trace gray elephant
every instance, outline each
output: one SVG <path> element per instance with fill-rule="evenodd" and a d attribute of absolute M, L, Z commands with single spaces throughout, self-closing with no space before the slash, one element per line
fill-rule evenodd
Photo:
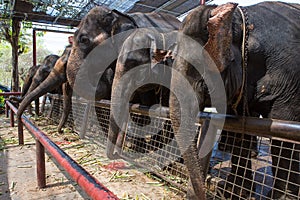
<path fill-rule="evenodd" d="M 19 101 L 17 102 L 22 102 L 26 95 L 30 94 L 33 90 L 39 86 L 41 82 L 42 82 L 46 79 L 50 72 L 53 68 L 59 56 L 51 54 L 51 55 L 46 56 L 41 64 L 41 65 L 31 67 L 26 78 L 22 89 L 22 93 L 21 98 L 15 99 L 13 99 Z M 37 116 L 39 113 L 39 98 L 34 98 L 36 99 L 32 99 L 32 101 L 36 101 L 36 107 L 35 107 Z M 31 103 L 30 101 L 30 103 L 26 105 L 26 107 Z M 59 92 L 61 91 L 57 91 L 55 92 Z"/>
<path fill-rule="evenodd" d="M 189 112 L 198 107 L 201 111 L 206 106 L 211 106 L 212 101 L 210 97 L 215 91 L 208 91 L 208 86 L 213 87 L 214 83 L 206 82 L 208 76 L 213 76 L 220 73 L 225 89 L 228 108 L 235 110 L 238 115 L 262 116 L 268 118 L 296 121 L 300 122 L 300 61 L 299 57 L 300 47 L 299 43 L 300 39 L 300 5 L 277 2 L 264 2 L 255 5 L 239 8 L 237 4 L 229 3 L 219 6 L 213 5 L 199 6 L 188 15 L 182 25 L 180 32 L 184 35 L 194 40 L 194 42 L 204 46 L 202 54 L 196 55 L 195 60 L 202 70 L 198 73 L 188 60 L 181 57 L 176 58 L 174 68 L 179 71 L 193 87 L 198 99 L 199 105 L 188 106 Z M 271 143 L 272 163 L 272 169 L 274 180 L 273 188 L 267 195 L 273 199 L 297 199 L 299 194 L 300 175 L 299 170 L 299 144 L 295 144 L 272 139 Z M 242 183 L 240 176 L 252 181 L 250 152 L 246 150 L 251 146 L 251 137 L 247 135 L 241 135 L 235 144 L 236 148 L 233 152 L 232 159 L 232 168 L 231 175 L 227 178 L 230 183 L 224 186 L 228 191 L 231 187 L 233 193 L 239 191 L 241 186 L 247 189 L 252 189 L 247 184 L 253 185 L 248 181 Z M 192 145 L 184 155 L 184 159 L 191 176 L 197 178 L 193 183 L 195 192 L 202 178 L 196 174 L 191 174 L 200 170 L 197 152 Z M 178 131 L 180 126 L 180 115 L 179 111 L 180 105 L 175 96 L 171 93 L 170 102 L 170 110 L 171 118 L 176 137 L 183 138 Z M 181 42 L 183 38 L 178 38 L 179 47 L 178 54 L 188 57 L 190 47 Z M 172 77 L 171 89 L 179 88 L 177 77 Z M 226 198 L 239 199 L 241 194 L 232 194 L 224 192 Z M 212 60 L 216 67 L 212 67 Z M 238 155 L 242 156 L 239 161 Z M 207 55 L 211 58 L 210 62 Z M 245 195 L 249 195 L 250 191 Z"/>
<path fill-rule="evenodd" d="M 124 14 L 115 10 L 111 10 L 102 6 L 98 6 L 89 11 L 89 12 L 81 22 L 78 29 L 74 35 L 74 41 L 72 50 L 67 67 L 67 79 L 73 89 L 74 87 L 75 81 L 78 81 L 78 88 L 75 84 L 75 90 L 78 95 L 87 99 L 95 100 L 99 100 L 110 96 L 111 87 L 111 83 L 105 79 L 112 77 L 100 78 L 104 71 L 101 67 L 105 69 L 110 69 L 115 70 L 115 61 L 124 40 L 130 33 L 132 31 L 137 28 L 156 27 L 161 29 L 170 30 L 178 29 L 178 25 L 179 21 L 173 16 L 165 14 L 155 13 L 138 13 Z M 101 55 L 89 53 L 95 49 L 95 47 L 104 49 Z M 91 55 L 95 56 L 92 60 L 90 59 Z M 81 80 L 82 80 L 83 84 L 79 84 Z"/>
<path fill-rule="evenodd" d="M 41 65 L 33 65 L 35 66 L 30 67 L 28 71 L 24 80 L 24 82 L 22 88 L 22 92 L 21 97 L 11 96 L 9 99 L 17 102 L 20 103 L 26 94 L 32 82 L 32 80 L 35 74 Z M 37 100 L 35 100 L 35 113 L 39 114 L 39 101 Z M 28 107 L 28 111 L 31 115 L 32 113 L 31 106 Z"/>
<path fill-rule="evenodd" d="M 64 98 L 63 107 L 63 113 L 59 123 L 58 128 L 59 132 L 61 132 L 62 128 L 66 121 L 69 113 L 71 109 L 71 101 L 72 93 L 70 96 L 70 88 L 67 82 L 65 70 L 66 70 L 66 65 L 69 55 L 71 51 L 71 46 L 65 47 L 65 49 L 61 57 L 56 56 L 57 59 L 50 64 L 54 64 L 53 65 L 51 70 L 43 70 L 37 74 L 40 76 L 38 77 L 45 76 L 43 80 L 39 82 L 35 78 L 34 87 L 29 87 L 29 91 L 22 101 L 18 109 L 17 116 L 19 120 L 25 109 L 33 100 L 38 98 L 45 94 L 50 93 L 59 94 L 63 93 Z M 47 77 L 45 75 L 47 71 Z"/>
<path fill-rule="evenodd" d="M 170 15 L 157 13 L 138 13 L 124 14 L 115 10 L 111 10 L 105 7 L 96 7 L 91 10 L 84 18 L 81 22 L 78 29 L 74 35 L 74 41 L 72 50 L 67 67 L 67 79 L 74 91 L 80 96 L 87 99 L 92 100 L 110 99 L 111 95 L 112 83 L 115 71 L 117 57 L 124 41 L 135 29 L 140 28 L 156 27 L 161 31 L 177 30 L 179 27 L 179 20 L 175 17 Z M 115 138 L 111 138 L 113 145 L 115 142 Z M 144 98 L 144 100 L 153 100 L 150 98 Z M 109 153 L 108 157 L 113 157 Z"/>
<path fill-rule="evenodd" d="M 169 91 L 171 72 L 170 67 L 172 66 L 173 56 L 177 35 L 177 31 L 174 31 L 163 33 L 156 29 L 145 28 L 143 29 L 138 29 L 131 34 L 124 42 L 119 54 L 116 66 L 116 70 L 112 86 L 111 109 L 116 111 L 117 117 L 111 113 L 109 135 L 108 149 L 114 147 L 110 147 L 111 141 L 115 142 L 120 131 L 120 125 L 128 121 L 128 116 L 124 108 L 130 103 L 139 103 L 145 106 L 150 106 L 157 104 L 168 107 L 169 105 Z M 173 137 L 173 132 L 165 130 L 171 130 L 170 124 L 164 123 L 165 125 L 158 133 L 143 137 L 129 136 L 128 141 L 132 141 L 129 147 L 139 153 L 146 153 L 150 151 L 155 151 L 171 141 Z M 151 123 L 151 119 L 145 116 L 143 119 L 146 124 Z M 133 122 L 140 126 L 146 126 L 142 123 L 132 118 Z M 130 73 L 128 80 L 121 80 Z M 115 117 L 119 118 L 118 119 L 119 126 L 116 124 Z"/>

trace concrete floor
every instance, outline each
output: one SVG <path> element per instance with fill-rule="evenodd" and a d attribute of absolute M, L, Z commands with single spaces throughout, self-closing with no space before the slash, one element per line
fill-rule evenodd
<path fill-rule="evenodd" d="M 53 200 L 60 199 L 64 200 L 73 199 L 71 200 L 89 199 L 86 195 L 80 192 L 80 189 L 62 173 L 48 156 L 46 154 L 46 174 L 47 178 L 46 181 L 47 187 L 42 189 L 37 188 L 36 170 L 35 141 L 27 131 L 24 131 L 25 141 L 26 146 L 18 146 L 16 128 L 11 128 L 9 124 L 9 120 L 1 117 L 0 122 L 0 199 L 3 200 L 44 200 Z"/>

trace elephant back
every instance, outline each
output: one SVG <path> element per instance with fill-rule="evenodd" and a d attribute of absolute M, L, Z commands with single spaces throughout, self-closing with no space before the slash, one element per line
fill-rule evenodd
<path fill-rule="evenodd" d="M 161 33 L 162 32 L 167 32 L 171 30 L 178 30 L 180 26 L 180 21 L 175 17 L 171 15 L 163 13 L 142 13 L 138 12 L 136 13 L 132 13 L 128 15 L 134 20 L 136 25 L 140 28 L 147 28 L 154 27 L 159 29 Z"/>

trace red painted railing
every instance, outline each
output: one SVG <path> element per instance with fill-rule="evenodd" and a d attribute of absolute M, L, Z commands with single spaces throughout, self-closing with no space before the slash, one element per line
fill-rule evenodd
<path fill-rule="evenodd" d="M 117 199 L 119 198 L 115 195 L 97 180 L 91 175 L 74 160 L 60 148 L 43 132 L 38 128 L 26 117 L 22 115 L 18 122 L 18 126 L 19 144 L 24 144 L 23 137 L 23 123 L 31 133 L 35 136 L 36 140 L 37 166 L 37 177 L 38 185 L 41 189 L 46 186 L 45 166 L 45 162 L 44 147 L 48 151 L 61 167 L 63 167 L 70 176 L 86 193 L 89 196 L 93 199 L 101 200 L 110 199 Z M 17 109 L 10 101 L 6 101 L 7 108 L 10 108 L 11 113 L 16 113 Z"/>
<path fill-rule="evenodd" d="M 2 92 L 1 91 L 0 96 L 17 96 L 23 94 L 20 92 Z"/>

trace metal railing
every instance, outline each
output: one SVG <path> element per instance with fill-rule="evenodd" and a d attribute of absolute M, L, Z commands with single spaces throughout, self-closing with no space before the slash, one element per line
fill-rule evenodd
<path fill-rule="evenodd" d="M 22 115 L 21 119 L 18 120 L 18 128 L 19 144 L 24 144 L 23 135 L 23 123 L 31 134 L 35 137 L 36 141 L 37 170 L 37 177 L 38 187 L 42 188 L 46 187 L 45 160 L 45 148 L 57 162 L 61 167 L 63 167 L 70 176 L 86 193 L 89 196 L 93 199 L 118 199 L 117 197 L 83 168 L 67 154 L 60 148 L 38 128 L 26 117 Z M 10 113 L 17 113 L 17 108 L 10 102 L 6 100 L 7 109 L 10 109 Z M 14 122 L 11 121 L 13 126 Z"/>
<path fill-rule="evenodd" d="M 247 199 L 249 195 L 256 199 L 268 199 L 267 194 L 269 190 L 273 187 L 275 177 L 272 176 L 272 162 L 271 157 L 275 155 L 271 152 L 271 148 L 277 145 L 279 149 L 286 149 L 290 154 L 289 159 L 294 163 L 299 166 L 300 142 L 300 123 L 280 120 L 268 119 L 262 119 L 250 117 L 243 118 L 241 117 L 207 113 L 200 113 L 197 133 L 201 132 L 201 123 L 207 121 L 217 128 L 221 118 L 225 117 L 224 132 L 218 131 L 217 137 L 218 139 L 208 157 L 204 158 L 202 163 L 208 172 L 206 178 L 205 185 L 209 199 L 235 198 L 242 199 Z M 169 117 L 168 108 L 161 108 L 161 112 L 159 116 L 155 116 L 155 112 L 145 107 L 137 105 L 131 105 L 130 109 L 132 121 L 137 123 L 127 123 L 125 132 L 118 136 L 118 154 L 122 158 L 155 173 L 157 175 L 179 188 L 183 190 L 187 189 L 189 175 L 181 157 L 181 153 L 176 142 Z M 89 102 L 85 100 L 78 99 L 73 101 L 73 115 L 68 123 L 73 125 L 82 138 L 85 137 L 97 142 L 101 146 L 106 147 L 110 112 L 109 113 L 110 101 L 93 102 Z M 56 96 L 52 96 L 56 102 L 51 109 L 54 110 L 53 114 L 51 118 L 55 121 L 61 116 L 62 109 L 54 106 L 60 105 L 62 100 Z M 285 171 L 290 176 L 298 171 L 290 168 L 280 170 Z M 233 170 L 246 172 L 251 172 L 251 176 L 243 176 Z M 292 145 L 288 147 L 283 146 L 289 141 Z M 288 184 L 295 184 L 298 188 L 300 183 L 289 182 Z M 152 119 L 150 124 L 148 114 L 151 113 Z M 283 193 L 288 193 L 288 189 L 280 191 Z M 147 129 L 142 127 L 147 123 Z M 250 152 L 251 155 L 244 155 Z M 298 195 L 293 195 L 296 199 Z M 232 160 L 236 160 L 233 164 Z"/>
<path fill-rule="evenodd" d="M 205 122 L 212 123 L 213 126 L 218 127 L 221 118 L 225 117 L 225 122 L 223 130 L 229 132 L 222 133 L 218 131 L 218 140 L 215 144 L 213 149 L 207 157 L 203 159 L 202 166 L 207 169 L 207 175 L 205 181 L 205 186 L 208 199 L 220 199 L 225 198 L 236 199 L 248 199 L 249 195 L 256 199 L 268 199 L 267 194 L 269 190 L 273 188 L 275 178 L 272 174 L 272 156 L 274 157 L 271 147 L 285 150 L 289 152 L 290 158 L 282 158 L 278 157 L 278 159 L 289 159 L 299 167 L 300 141 L 300 123 L 280 120 L 251 118 L 251 117 L 242 118 L 240 117 L 208 113 L 200 113 L 197 133 L 201 132 L 201 123 Z M 121 158 L 134 163 L 154 173 L 169 182 L 173 185 L 183 190 L 187 190 L 189 175 L 181 157 L 181 153 L 176 142 L 169 117 L 168 108 L 162 107 L 159 116 L 155 116 L 155 111 L 139 105 L 131 105 L 130 109 L 132 121 L 137 123 L 126 123 L 126 132 L 118 136 L 118 144 L 120 148 L 117 152 Z M 110 101 L 92 102 L 81 99 L 73 99 L 72 112 L 68 121 L 68 126 L 73 126 L 75 131 L 79 133 L 80 137 L 90 139 L 105 148 L 107 144 L 107 139 L 110 111 Z M 49 113 L 53 113 L 50 118 L 57 122 L 62 112 L 62 99 L 56 95 L 50 95 L 53 99 Z M 286 169 L 279 169 L 284 172 L 289 178 L 299 171 L 291 167 Z M 238 173 L 240 170 L 246 173 L 250 171 L 252 176 L 245 176 Z M 288 182 L 288 186 L 294 184 L 296 188 L 300 186 L 296 181 Z M 288 187 L 280 192 L 288 194 Z M 152 122 L 149 124 L 149 112 L 152 117 Z M 241 145 L 239 138 L 243 138 L 244 145 Z M 245 152 L 251 152 L 251 156 L 245 156 Z M 287 147 L 284 145 L 288 142 L 293 144 Z M 147 129 L 141 127 L 147 124 Z M 291 194 L 297 200 L 297 195 Z M 232 162 L 235 158 L 236 162 Z"/>

